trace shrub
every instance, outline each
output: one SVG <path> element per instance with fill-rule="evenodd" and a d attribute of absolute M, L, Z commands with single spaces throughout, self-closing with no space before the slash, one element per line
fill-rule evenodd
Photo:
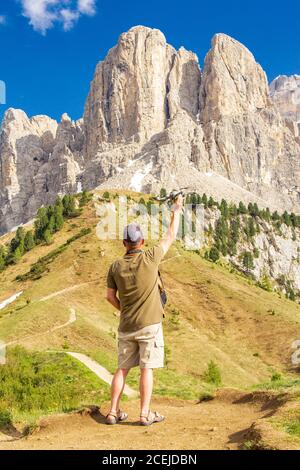
<path fill-rule="evenodd" d="M 281 373 L 277 372 L 276 372 L 272 374 L 271 378 L 271 382 L 277 382 L 282 380 L 282 376 Z"/>
<path fill-rule="evenodd" d="M 1 407 L 0 410 L 0 428 L 2 428 L 8 426 L 8 425 L 12 424 L 12 416 L 10 411 L 6 409 Z"/>
<path fill-rule="evenodd" d="M 273 290 L 273 286 L 271 280 L 268 276 L 267 274 L 264 274 L 257 284 L 258 284 L 258 286 L 265 290 L 269 292 L 272 292 Z"/>
<path fill-rule="evenodd" d="M 161 188 L 160 192 L 160 196 L 161 198 L 166 197 L 167 193 L 166 189 L 165 188 Z"/>
<path fill-rule="evenodd" d="M 206 382 L 211 384 L 215 386 L 220 386 L 222 382 L 221 379 L 221 374 L 218 365 L 212 360 L 208 363 L 207 370 L 206 370 L 203 376 L 203 378 Z"/>
<path fill-rule="evenodd" d="M 208 256 L 211 261 L 216 262 L 218 259 L 219 261 L 220 255 L 219 250 L 215 247 L 213 246 L 210 250 Z"/>

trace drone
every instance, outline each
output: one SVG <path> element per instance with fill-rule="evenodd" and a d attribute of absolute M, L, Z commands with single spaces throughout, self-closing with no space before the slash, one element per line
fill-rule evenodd
<path fill-rule="evenodd" d="M 184 197 L 188 195 L 196 194 L 196 192 L 194 191 L 190 191 L 186 193 L 185 191 L 189 189 L 189 187 L 184 187 L 186 188 L 182 188 L 175 190 L 173 190 L 168 194 L 164 196 L 154 196 L 153 199 L 160 202 L 171 202 L 175 201 L 178 196 L 181 195 Z"/>

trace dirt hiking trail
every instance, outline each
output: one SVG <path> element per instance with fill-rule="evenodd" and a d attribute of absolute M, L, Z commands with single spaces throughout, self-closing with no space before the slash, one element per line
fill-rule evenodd
<path fill-rule="evenodd" d="M 45 449 L 156 449 L 223 449 L 232 450 L 241 448 L 250 435 L 253 423 L 264 422 L 266 417 L 272 416 L 280 405 L 275 399 L 242 394 L 232 390 L 224 390 L 213 400 L 197 404 L 193 402 L 166 398 L 153 398 L 152 409 L 158 411 L 166 416 L 165 422 L 153 425 L 149 428 L 141 427 L 138 423 L 139 403 L 136 399 L 125 402 L 122 408 L 129 413 L 129 421 L 113 426 L 108 426 L 104 424 L 105 415 L 108 410 L 108 402 L 100 410 L 96 407 L 88 407 L 80 412 L 70 414 L 53 416 L 41 420 L 39 427 L 32 435 L 20 439 L 7 435 L 6 442 L 0 442 L 0 449 L 30 449 L 34 450 Z"/>
<path fill-rule="evenodd" d="M 83 354 L 74 352 L 67 352 L 67 354 L 81 362 L 101 379 L 108 384 L 111 385 L 113 377 L 114 376 L 108 372 L 105 368 L 95 361 L 87 356 Z M 137 392 L 127 385 L 125 385 L 123 393 L 129 397 L 137 397 Z"/>

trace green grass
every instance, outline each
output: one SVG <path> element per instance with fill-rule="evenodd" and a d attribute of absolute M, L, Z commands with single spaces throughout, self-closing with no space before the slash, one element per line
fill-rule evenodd
<path fill-rule="evenodd" d="M 282 392 L 286 391 L 293 392 L 300 392 L 300 378 L 289 377 L 285 377 L 281 374 L 276 372 L 272 374 L 269 381 L 261 383 L 251 387 L 254 390 L 266 390 Z"/>
<path fill-rule="evenodd" d="M 7 363 L 0 368 L 0 425 L 4 426 L 12 421 L 27 424 L 32 424 L 32 420 L 46 414 L 61 412 L 66 412 L 77 409 L 84 405 L 99 403 L 109 398 L 109 387 L 101 381 L 92 373 L 77 361 L 68 356 L 58 353 L 31 353 L 21 347 L 16 347 L 8 350 Z"/>
<path fill-rule="evenodd" d="M 47 271 L 48 265 L 54 261 L 57 257 L 67 249 L 70 244 L 82 237 L 91 233 L 91 228 L 83 228 L 80 232 L 70 238 L 62 245 L 49 252 L 46 256 L 39 258 L 37 262 L 33 264 L 28 272 L 24 274 L 16 276 L 16 281 L 24 281 L 29 279 L 34 280 L 40 279 L 42 275 Z"/>
<path fill-rule="evenodd" d="M 182 399 L 198 399 L 200 391 L 203 385 L 199 379 L 181 374 L 174 370 L 170 370 L 166 368 L 161 369 L 156 369 L 154 372 L 154 394 L 162 396 L 170 396 Z M 115 351 L 111 355 L 100 350 L 89 353 L 89 355 L 109 370 L 109 372 L 114 373 L 117 367 L 117 355 Z M 131 369 L 128 375 L 126 383 L 131 387 L 138 390 L 139 384 L 140 371 L 138 367 Z"/>
<path fill-rule="evenodd" d="M 284 426 L 285 429 L 287 433 L 295 437 L 300 438 L 300 413 L 298 416 L 291 420 L 286 422 Z"/>

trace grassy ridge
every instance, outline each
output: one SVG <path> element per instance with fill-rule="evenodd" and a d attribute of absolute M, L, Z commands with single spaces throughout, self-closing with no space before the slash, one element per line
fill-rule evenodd
<path fill-rule="evenodd" d="M 29 423 L 45 414 L 70 411 L 91 403 L 98 403 L 109 398 L 109 387 L 100 380 L 79 362 L 64 354 L 58 353 L 32 353 L 20 347 L 9 348 L 6 365 L 0 367 L 0 381 L 1 385 L 0 396 L 0 426 L 5 426 L 17 421 Z"/>
<path fill-rule="evenodd" d="M 257 384 L 268 383 L 275 371 L 293 378 L 290 361 L 292 342 L 300 337 L 300 307 L 275 293 L 260 289 L 249 280 L 221 265 L 212 263 L 196 253 L 184 250 L 178 242 L 169 252 L 161 269 L 168 292 L 169 302 L 164 323 L 167 367 L 156 372 L 155 393 L 161 395 L 174 396 L 186 399 L 194 399 L 212 394 L 216 386 L 232 387 L 247 389 Z M 20 290 L 25 291 L 16 301 L 1 311 L 0 322 L 0 338 L 10 342 L 15 339 L 28 350 L 28 354 L 41 354 L 54 367 L 50 374 L 59 374 L 59 370 L 64 369 L 63 356 L 50 355 L 50 350 L 83 352 L 96 360 L 113 373 L 116 366 L 116 338 L 119 316 L 105 300 L 106 274 L 110 263 L 123 254 L 122 243 L 117 241 L 102 241 L 97 238 L 95 228 L 99 220 L 92 202 L 89 202 L 74 223 L 66 221 L 63 228 L 54 235 L 51 246 L 39 245 L 25 255 L 18 264 L 10 266 L 0 274 L 0 294 L 3 299 Z M 68 319 L 70 306 L 76 311 L 77 321 L 65 329 L 42 335 L 53 326 L 65 323 Z M 40 261 L 47 266 L 40 277 L 25 277 Z M 92 394 L 101 387 L 97 378 L 97 386 L 87 390 L 87 399 L 96 404 L 100 396 Z M 70 383 L 70 393 L 65 400 L 65 407 L 70 409 L 77 406 Z M 77 288 L 41 303 L 43 297 L 73 286 Z M 51 411 L 41 410 L 37 398 L 31 411 L 27 411 L 28 416 Z M 129 384 L 137 388 L 138 372 L 137 368 L 129 374 Z M 80 375 L 79 390 L 83 382 L 91 383 L 90 378 Z M 57 377 L 57 387 L 64 387 L 64 381 Z M 74 239 L 83 230 L 88 230 L 86 236 Z M 30 365 L 26 370 L 30 371 L 33 367 L 33 359 L 28 359 Z M 70 359 L 68 367 L 77 369 L 74 362 Z M 18 417 L 19 410 L 13 410 L 13 420 Z M 59 250 L 71 239 L 67 250 Z M 57 392 L 53 389 L 53 404 Z M 218 369 L 210 366 L 212 360 Z M 139 200 L 140 195 L 130 194 Z"/>

